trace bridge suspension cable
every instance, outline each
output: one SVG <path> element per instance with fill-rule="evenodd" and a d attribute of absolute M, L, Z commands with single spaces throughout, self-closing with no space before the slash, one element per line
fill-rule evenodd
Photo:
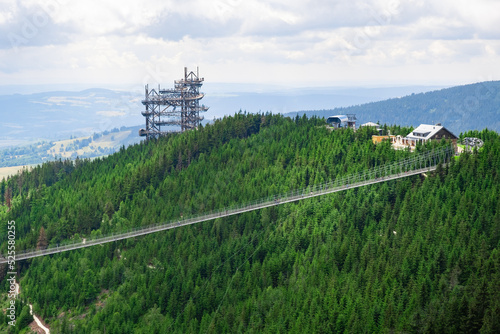
<path fill-rule="evenodd" d="M 147 226 L 134 228 L 124 232 L 77 241 L 73 241 L 62 245 L 52 245 L 45 249 L 20 251 L 16 253 L 15 261 L 23 260 L 92 246 L 140 236 L 220 218 L 269 207 L 297 201 L 304 199 L 347 190 L 368 185 L 397 179 L 435 170 L 439 164 L 448 162 L 454 155 L 454 148 L 446 146 L 435 150 L 425 152 L 393 163 L 377 166 L 367 170 L 335 179 L 329 182 L 291 191 L 287 193 L 271 196 L 254 201 L 202 214 L 190 216 L 185 218 Z M 0 254 L 0 265 L 14 259 Z"/>

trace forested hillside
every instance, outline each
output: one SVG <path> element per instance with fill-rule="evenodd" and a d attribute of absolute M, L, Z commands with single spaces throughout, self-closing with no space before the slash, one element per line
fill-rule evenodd
<path fill-rule="evenodd" d="M 391 124 L 404 124 L 416 127 L 421 124 L 434 124 L 440 122 L 458 136 L 460 132 L 473 129 L 480 130 L 487 128 L 499 132 L 500 128 L 500 80 L 455 87 L 397 98 L 348 107 L 329 110 L 319 110 L 299 111 L 299 115 L 305 114 L 309 116 L 328 117 L 334 115 L 350 113 L 356 114 L 360 124 L 370 121 Z"/>
<path fill-rule="evenodd" d="M 500 137 L 491 130 L 466 134 L 482 138 L 486 144 L 480 152 L 465 155 L 435 173 L 374 185 L 252 212 L 142 237 L 17 263 L 23 300 L 33 303 L 35 312 L 43 317 L 54 333 L 108 333 L 337 332 L 475 332 L 494 333 L 500 331 L 500 202 Z M 372 145 L 370 129 L 337 131 L 328 130 L 320 118 L 287 118 L 277 115 L 239 114 L 193 131 L 132 146 L 104 159 L 49 163 L 0 183 L 1 221 L 4 232 L 7 221 L 16 220 L 16 249 L 40 247 L 91 234 L 104 234 L 264 197 L 317 183 L 406 156 L 410 153 L 392 150 L 389 144 Z M 6 254 L 6 234 L 0 233 L 0 253 Z M 410 128 L 391 127 L 391 133 L 406 135 Z M 7 329 L 6 320 L 0 311 L 0 331 Z M 7 291 L 7 283 L 1 275 L 0 291 Z M 7 304 L 2 295 L 0 308 Z"/>

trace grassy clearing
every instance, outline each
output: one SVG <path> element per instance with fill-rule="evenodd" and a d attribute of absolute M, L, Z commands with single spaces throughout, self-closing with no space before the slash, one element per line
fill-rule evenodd
<path fill-rule="evenodd" d="M 4 167 L 0 168 L 0 180 L 16 174 L 24 168 L 28 168 L 32 166 L 14 166 L 12 167 Z"/>

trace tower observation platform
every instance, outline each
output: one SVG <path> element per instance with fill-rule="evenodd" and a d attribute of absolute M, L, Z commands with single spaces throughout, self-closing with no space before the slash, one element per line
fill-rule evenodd
<path fill-rule="evenodd" d="M 184 67 L 184 78 L 179 80 L 174 80 L 174 89 L 149 89 L 148 85 L 145 86 L 145 98 L 142 102 L 146 109 L 142 113 L 146 121 L 146 127 L 139 130 L 139 135 L 147 137 L 147 139 L 157 138 L 171 132 L 184 132 L 184 131 L 197 128 L 203 118 L 199 112 L 206 112 L 209 108 L 200 104 L 200 100 L 205 96 L 200 91 L 201 86 L 203 85 L 204 79 L 199 77 L 199 70 L 188 72 L 187 67 Z"/>

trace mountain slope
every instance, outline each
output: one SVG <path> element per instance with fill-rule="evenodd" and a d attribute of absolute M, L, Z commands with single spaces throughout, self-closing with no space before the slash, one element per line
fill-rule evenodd
<path fill-rule="evenodd" d="M 29 145 L 25 145 L 4 149 L 0 149 L 0 167 L 34 165 L 49 161 L 61 159 L 92 158 L 107 155 L 116 152 L 123 146 L 127 147 L 131 145 L 139 142 L 143 139 L 137 135 L 141 126 L 135 127 L 127 127 L 117 128 L 88 136 L 48 142 L 44 141 L 39 142 Z"/>
<path fill-rule="evenodd" d="M 349 107 L 327 110 L 301 111 L 292 115 L 305 113 L 309 116 L 314 115 L 325 118 L 332 115 L 351 113 L 356 114 L 360 125 L 369 121 L 390 124 L 407 124 L 415 127 L 421 124 L 434 124 L 439 122 L 456 134 L 470 130 L 491 129 L 500 132 L 500 80 L 499 81 L 485 82 L 455 87 L 397 98 Z"/>
<path fill-rule="evenodd" d="M 500 137 L 491 130 L 466 134 L 484 139 L 484 149 L 473 155 L 465 154 L 447 168 L 425 176 L 417 176 L 217 220 L 148 236 L 18 263 L 23 297 L 29 300 L 55 333 L 106 333 L 277 332 L 309 333 L 314 332 L 497 332 L 500 328 L 497 315 L 500 310 L 500 251 L 500 207 L 498 201 L 500 169 Z M 293 120 L 279 116 L 239 114 L 200 129 L 133 146 L 107 158 L 77 163 L 59 162 L 44 165 L 1 184 L 0 189 L 12 189 L 11 211 L 2 206 L 1 221 L 16 220 L 17 249 L 34 247 L 40 240 L 40 230 L 43 225 L 48 243 L 157 222 L 192 212 L 202 212 L 305 186 L 406 156 L 409 152 L 393 151 L 386 142 L 374 147 L 369 129 L 357 131 L 329 131 L 319 119 L 297 118 Z M 5 254 L 6 238 L 2 233 L 0 251 Z M 6 203 L 3 190 L 1 202 Z"/>
<path fill-rule="evenodd" d="M 126 92 L 115 91 L 104 89 L 91 89 L 78 92 L 71 92 L 67 91 L 38 93 L 27 95 L 16 94 L 0 96 L 2 119 L 0 126 L 1 135 L 0 140 L 7 141 L 19 140 L 30 141 L 67 139 L 71 136 L 86 136 L 123 126 L 133 126 L 143 123 L 143 118 L 139 111 L 141 107 L 140 101 L 141 96 Z"/>

